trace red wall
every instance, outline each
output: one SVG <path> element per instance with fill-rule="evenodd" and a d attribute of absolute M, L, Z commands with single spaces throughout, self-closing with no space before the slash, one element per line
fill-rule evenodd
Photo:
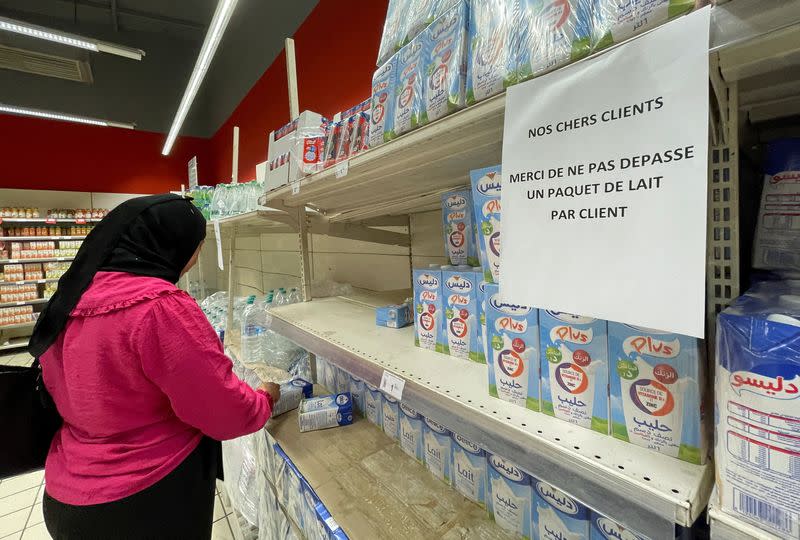
<path fill-rule="evenodd" d="M 194 155 L 204 153 L 210 141 L 197 138 L 183 137 L 178 139 L 169 157 L 160 156 L 166 134 L 114 128 L 109 128 L 0 114 L 0 163 L 2 167 L 0 174 L 0 188 L 7 188 L 128 193 L 155 193 L 180 189 L 180 183 L 187 183 L 187 162 Z"/>
<path fill-rule="evenodd" d="M 311 110 L 329 117 L 366 99 L 371 94 L 371 81 L 387 8 L 388 0 L 321 0 L 294 35 L 300 111 Z M 267 160 L 268 133 L 290 121 L 285 56 L 282 51 L 211 140 L 210 157 L 214 182 L 229 181 L 231 176 L 233 126 L 239 126 L 239 180 L 255 179 L 255 164 Z"/>

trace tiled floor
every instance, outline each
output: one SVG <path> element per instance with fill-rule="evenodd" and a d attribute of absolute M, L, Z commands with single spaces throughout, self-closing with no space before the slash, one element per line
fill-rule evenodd
<path fill-rule="evenodd" d="M 16 349 L 0 354 L 0 365 L 29 366 L 32 364 L 33 358 L 26 352 L 17 352 L 25 349 Z"/>

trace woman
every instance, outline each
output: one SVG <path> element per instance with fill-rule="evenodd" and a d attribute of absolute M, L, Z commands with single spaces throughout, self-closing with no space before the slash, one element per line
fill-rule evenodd
<path fill-rule="evenodd" d="M 221 466 L 219 441 L 253 433 L 264 426 L 280 394 L 277 385 L 268 384 L 255 391 L 236 377 L 216 335 L 195 301 L 174 284 L 195 263 L 206 232 L 205 220 L 189 200 L 172 194 L 135 198 L 117 207 L 90 233 L 39 320 L 31 339 L 30 352 L 41 361 L 44 381 L 64 422 L 52 441 L 45 468 L 44 518 L 49 532 L 56 539 L 169 538 L 211 538 L 215 478 Z"/>

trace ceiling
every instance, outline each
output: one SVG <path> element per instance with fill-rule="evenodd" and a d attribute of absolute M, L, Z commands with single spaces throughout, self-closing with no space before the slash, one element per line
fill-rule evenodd
<path fill-rule="evenodd" d="M 109 54 L 94 53 L 0 31 L 0 46 L 10 47 L 15 54 L 20 50 L 53 56 L 61 63 L 82 65 L 86 83 L 0 68 L 0 102 L 17 105 L 97 117 L 122 122 L 135 122 L 140 130 L 167 132 L 192 70 L 218 0 L 0 0 L 0 16 L 11 18 L 144 50 L 147 54 L 140 62 Z M 260 0 L 240 0 L 181 134 L 209 137 L 217 130 L 282 49 L 284 38 L 291 36 L 316 5 L 317 0 L 293 0 L 289 3 Z"/>

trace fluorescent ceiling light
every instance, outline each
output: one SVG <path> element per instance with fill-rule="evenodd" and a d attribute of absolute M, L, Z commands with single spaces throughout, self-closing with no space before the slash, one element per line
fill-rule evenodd
<path fill-rule="evenodd" d="M 169 154 L 202 82 L 238 0 L 219 0 L 219 1 L 190 79 L 172 124 L 164 146 L 161 153 L 165 156 Z"/>
<path fill-rule="evenodd" d="M 0 113 L 5 113 L 14 115 L 35 117 L 53 120 L 78 123 L 97 126 L 108 127 L 115 127 L 127 129 L 134 129 L 136 124 L 111 121 L 89 117 L 85 117 L 55 112 L 8 105 L 0 103 Z"/>
<path fill-rule="evenodd" d="M 145 54 L 142 50 L 97 40 L 44 27 L 0 16 L 0 31 L 6 31 L 30 37 L 49 41 L 60 44 L 93 51 L 113 54 L 140 61 Z"/>

